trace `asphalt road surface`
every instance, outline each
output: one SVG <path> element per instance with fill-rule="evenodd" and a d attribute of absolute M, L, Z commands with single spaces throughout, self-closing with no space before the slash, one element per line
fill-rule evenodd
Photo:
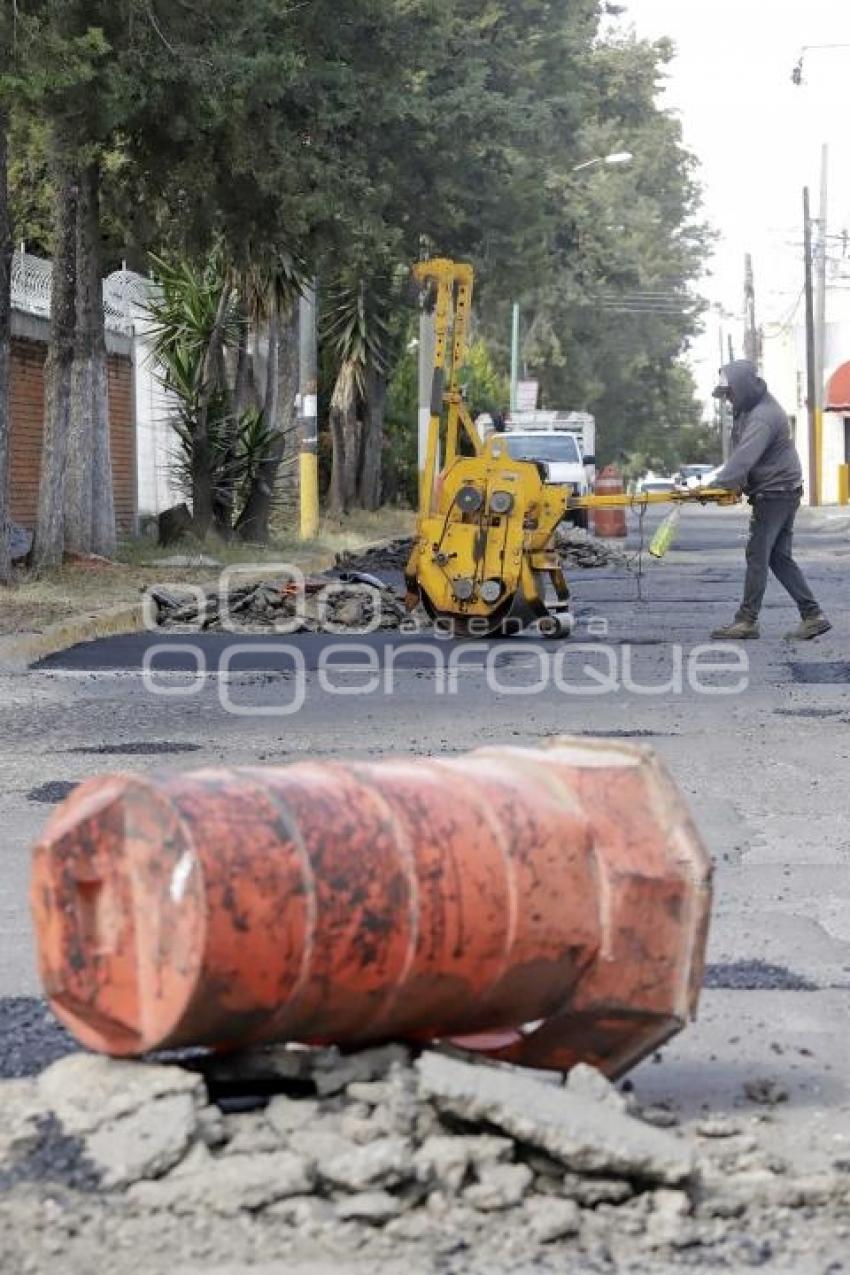
<path fill-rule="evenodd" d="M 794 649 L 781 637 L 797 620 L 788 598 L 772 583 L 763 617 L 763 640 L 720 653 L 705 648 L 710 629 L 734 614 L 740 588 L 746 521 L 741 510 L 686 510 L 679 547 L 662 564 L 647 563 L 643 579 L 622 568 L 573 573 L 579 632 L 569 643 L 520 640 L 452 643 L 415 635 L 343 637 L 134 635 L 78 647 L 24 674 L 0 676 L 0 817 L 4 831 L 0 902 L 0 998 L 38 995 L 26 901 L 28 851 L 55 798 L 95 772 L 230 763 L 284 763 L 306 757 L 380 756 L 385 753 L 448 754 L 499 743 L 531 745 L 558 733 L 633 738 L 658 748 L 688 796 L 717 864 L 717 899 L 710 951 L 711 971 L 699 1022 L 634 1075 L 641 1100 L 672 1100 L 684 1111 L 738 1107 L 746 1080 L 768 1078 L 786 1089 L 790 1099 L 773 1113 L 777 1143 L 813 1165 L 850 1155 L 850 1074 L 846 1062 L 850 1001 L 850 589 L 850 519 L 804 512 L 798 538 L 799 556 L 835 628 L 824 640 Z"/>

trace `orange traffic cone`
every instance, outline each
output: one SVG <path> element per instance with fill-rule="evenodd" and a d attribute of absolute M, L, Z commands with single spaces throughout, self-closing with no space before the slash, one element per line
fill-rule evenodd
<path fill-rule="evenodd" d="M 463 1038 L 465 1045 L 528 1065 L 566 1069 L 582 1059 L 618 1075 L 680 1029 L 695 1010 L 701 982 L 710 900 L 710 864 L 687 810 L 649 750 L 561 739 L 545 750 L 491 749 L 453 760 L 389 760 L 376 763 L 302 763 L 280 769 L 208 770 L 166 778 L 105 777 L 86 782 L 55 812 L 35 853 L 31 889 L 42 979 L 53 1010 L 84 1045 L 113 1055 L 134 1055 L 164 1047 L 199 1045 L 233 1047 L 271 1040 L 356 1046 L 387 1039 Z"/>

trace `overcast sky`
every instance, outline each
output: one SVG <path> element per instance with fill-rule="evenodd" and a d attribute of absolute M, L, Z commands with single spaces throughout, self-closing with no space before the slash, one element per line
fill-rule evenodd
<path fill-rule="evenodd" d="M 830 144 L 830 234 L 850 228 L 850 47 L 806 52 L 803 87 L 794 87 L 790 75 L 804 45 L 850 43 L 850 0 L 624 0 L 638 35 L 653 38 L 668 34 L 678 47 L 665 102 L 680 114 L 686 142 L 700 160 L 707 217 L 722 237 L 703 290 L 710 300 L 739 315 L 743 306 L 743 256 L 749 250 L 755 257 L 758 322 L 781 323 L 791 312 L 802 288 L 802 186 L 812 186 L 813 212 L 817 216 L 821 144 Z M 708 387 L 717 368 L 718 320 L 713 317 L 692 358 L 702 390 Z M 740 324 L 734 321 L 734 336 L 740 355 Z M 842 245 L 831 241 L 832 255 L 841 257 Z M 850 276 L 850 248 L 845 272 Z"/>

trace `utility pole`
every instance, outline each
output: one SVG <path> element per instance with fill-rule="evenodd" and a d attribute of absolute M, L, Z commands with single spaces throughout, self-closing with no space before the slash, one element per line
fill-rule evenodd
<path fill-rule="evenodd" d="M 815 286 L 815 319 L 816 445 L 817 503 L 821 504 L 821 494 L 823 466 L 823 410 L 825 405 L 827 278 L 828 193 L 829 149 L 825 143 L 822 147 L 821 159 L 819 226 L 819 237 Z"/>
<path fill-rule="evenodd" d="M 516 413 L 517 409 L 520 343 L 520 308 L 518 303 L 514 303 L 512 310 L 511 372 L 510 397 L 511 414 Z"/>
<path fill-rule="evenodd" d="M 315 280 L 299 300 L 299 388 L 298 411 L 299 449 L 300 537 L 303 541 L 315 539 L 319 529 L 318 466 L 318 356 L 316 286 Z"/>
<path fill-rule="evenodd" d="M 745 318 L 744 357 L 754 364 L 758 370 L 760 366 L 760 348 L 759 336 L 756 321 L 755 288 L 753 262 L 752 255 L 748 253 L 745 256 Z"/>
<path fill-rule="evenodd" d="M 804 228 L 806 344 L 807 378 L 807 400 L 809 431 L 809 500 L 812 505 L 819 504 L 817 441 L 818 396 L 816 386 L 816 346 L 812 248 L 812 230 L 809 187 L 805 187 L 803 195 Z"/>
<path fill-rule="evenodd" d="M 722 459 L 724 464 L 729 460 L 731 448 L 730 444 L 729 413 L 726 400 L 720 397 L 717 401 L 719 414 L 719 423 L 722 451 Z M 723 322 L 721 317 L 719 332 L 719 346 L 720 366 L 722 367 L 726 361 L 725 348 L 725 338 Z"/>

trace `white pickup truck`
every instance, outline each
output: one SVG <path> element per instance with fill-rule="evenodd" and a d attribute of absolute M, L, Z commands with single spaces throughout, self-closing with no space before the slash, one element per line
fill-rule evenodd
<path fill-rule="evenodd" d="M 595 478 L 595 419 L 587 413 L 536 411 L 513 414 L 506 423 L 505 436 L 509 453 L 514 459 L 535 461 L 547 465 L 548 481 L 554 484 L 572 486 L 575 495 L 587 495 L 592 491 Z M 577 511 L 572 517 L 577 526 L 588 527 L 588 511 Z"/>

